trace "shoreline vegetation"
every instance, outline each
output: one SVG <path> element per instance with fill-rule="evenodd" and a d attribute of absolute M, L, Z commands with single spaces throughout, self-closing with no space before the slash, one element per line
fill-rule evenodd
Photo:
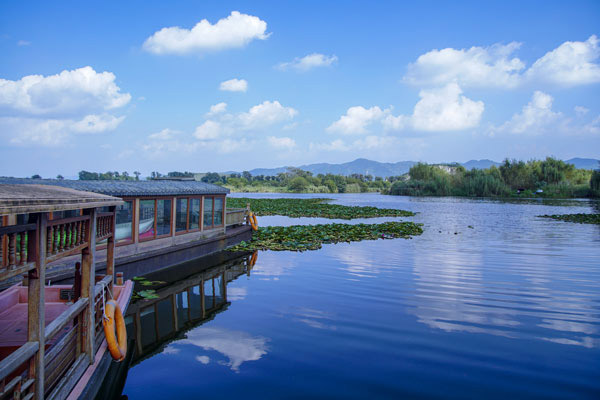
<path fill-rule="evenodd" d="M 600 214 L 589 214 L 580 213 L 576 214 L 565 214 L 545 215 L 541 215 L 537 217 L 543 218 L 547 218 L 562 221 L 575 223 L 586 224 L 593 224 L 600 225 Z"/>
<path fill-rule="evenodd" d="M 350 242 L 369 240 L 402 238 L 407 239 L 423 233 L 422 224 L 410 222 L 387 222 L 379 224 L 346 224 L 334 223 L 330 224 L 281 226 L 261 227 L 255 232 L 251 241 L 241 243 L 228 249 L 232 251 L 248 251 L 261 250 L 284 251 L 298 251 L 317 250 L 322 248 L 322 244 Z"/>
<path fill-rule="evenodd" d="M 386 209 L 368 206 L 347 206 L 327 203 L 332 199 L 320 198 L 309 199 L 289 198 L 264 199 L 248 198 L 240 198 L 228 197 L 227 202 L 227 206 L 233 208 L 243 208 L 250 203 L 250 209 L 258 216 L 264 216 L 277 215 L 291 217 L 315 217 L 333 219 L 348 219 L 386 217 L 406 217 L 413 216 L 416 214 L 409 211 L 397 209 Z"/>

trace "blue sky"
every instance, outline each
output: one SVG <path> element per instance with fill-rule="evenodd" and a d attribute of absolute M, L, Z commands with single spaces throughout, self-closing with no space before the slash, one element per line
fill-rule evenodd
<path fill-rule="evenodd" d="M 489 158 L 600 157 L 600 1 L 398 2 L 163 2 L 141 1 L 86 3 L 21 1 L 0 3 L 0 159 L 0 175 L 28 176 L 37 172 L 45 177 L 74 176 L 79 170 L 160 171 L 226 171 L 320 162 L 345 162 L 361 157 L 388 162 L 411 160 L 437 162 Z"/>

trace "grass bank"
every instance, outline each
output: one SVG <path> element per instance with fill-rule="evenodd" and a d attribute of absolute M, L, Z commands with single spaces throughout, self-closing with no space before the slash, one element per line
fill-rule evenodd
<path fill-rule="evenodd" d="M 538 216 L 540 217 L 569 222 L 587 224 L 593 224 L 600 225 L 600 214 L 585 214 L 582 213 L 578 214 L 567 214 L 545 215 Z"/>

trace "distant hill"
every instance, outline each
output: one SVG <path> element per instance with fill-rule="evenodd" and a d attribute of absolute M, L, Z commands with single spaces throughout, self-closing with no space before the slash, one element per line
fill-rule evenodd
<path fill-rule="evenodd" d="M 417 163 L 416 161 L 401 161 L 394 163 L 383 163 L 362 158 L 353 161 L 339 164 L 320 163 L 297 166 L 301 169 L 312 172 L 313 175 L 330 173 L 334 174 L 347 176 L 355 173 L 358 174 L 386 177 L 403 175 L 409 171 L 410 167 Z M 576 168 L 585 169 L 598 169 L 600 160 L 595 159 L 577 158 L 573 158 L 565 161 L 568 163 L 574 164 Z M 474 169 L 486 169 L 493 165 L 498 166 L 502 163 L 487 159 L 480 160 L 471 160 L 464 163 L 458 163 L 469 170 Z M 249 171 L 253 176 L 262 175 L 273 176 L 287 171 L 288 167 L 280 167 L 276 168 L 257 168 Z"/>

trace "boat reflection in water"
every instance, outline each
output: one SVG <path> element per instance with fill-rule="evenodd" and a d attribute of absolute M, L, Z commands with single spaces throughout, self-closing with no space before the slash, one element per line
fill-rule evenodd
<path fill-rule="evenodd" d="M 109 377 L 105 380 L 104 391 L 97 398 L 106 399 L 119 398 L 124 386 L 128 369 L 151 357 L 164 351 L 178 351 L 170 344 L 175 341 L 178 345 L 199 340 L 189 331 L 214 318 L 217 314 L 226 310 L 230 304 L 227 294 L 227 284 L 244 275 L 249 276 L 257 258 L 257 252 L 253 253 L 242 252 L 234 253 L 223 252 L 212 257 L 206 257 L 143 276 L 144 281 L 137 280 L 135 290 L 138 292 L 146 290 L 154 291 L 151 299 L 140 299 L 130 304 L 125 319 L 129 341 L 128 363 L 114 376 Z M 234 357 L 230 357 L 230 367 L 235 371 L 241 362 Z M 213 332 L 210 336 L 217 337 L 219 332 Z"/>

